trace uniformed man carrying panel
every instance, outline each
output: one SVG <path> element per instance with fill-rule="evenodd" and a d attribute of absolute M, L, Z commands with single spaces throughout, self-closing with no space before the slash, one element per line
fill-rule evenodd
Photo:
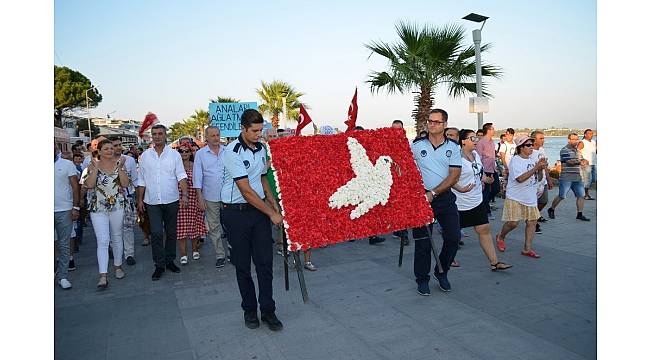
<path fill-rule="evenodd" d="M 275 303 L 272 296 L 273 260 L 273 242 L 271 238 L 271 223 L 280 224 L 283 219 L 279 211 L 266 177 L 268 166 L 267 150 L 259 141 L 262 134 L 263 117 L 257 110 L 247 109 L 241 116 L 241 135 L 226 147 L 224 154 L 224 181 L 221 189 L 222 211 L 222 224 L 227 232 L 231 250 L 231 262 L 235 266 L 238 285 L 242 299 L 241 305 L 244 311 L 245 326 L 252 329 L 259 327 L 257 312 L 258 300 L 262 319 L 273 331 L 281 330 L 283 326 L 275 314 Z M 259 296 L 256 300 L 255 288 L 251 275 L 251 256 L 255 266 L 258 280 Z"/>
<path fill-rule="evenodd" d="M 448 116 L 447 112 L 441 109 L 432 109 L 427 122 L 428 136 L 415 139 L 411 147 L 415 161 L 421 173 L 424 182 L 427 199 L 430 203 L 436 218 L 442 228 L 443 246 L 439 256 L 443 273 L 438 273 L 438 269 L 434 267 L 434 274 L 442 291 L 450 291 L 451 287 L 447 277 L 447 273 L 457 251 L 460 238 L 460 229 L 458 209 L 455 202 L 456 197 L 449 189 L 459 180 L 461 169 L 461 158 L 459 145 L 451 139 L 447 139 L 444 135 L 444 130 L 447 124 Z M 428 284 L 431 267 L 431 245 L 426 227 L 413 229 L 413 237 L 415 241 L 414 266 L 414 272 L 420 295 L 426 296 L 431 295 Z"/>

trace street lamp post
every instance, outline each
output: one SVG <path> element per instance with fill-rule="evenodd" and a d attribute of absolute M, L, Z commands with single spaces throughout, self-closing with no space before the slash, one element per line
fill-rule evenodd
<path fill-rule="evenodd" d="M 87 121 L 88 129 L 89 139 L 92 140 L 92 134 L 90 118 L 89 103 L 88 91 L 95 89 L 96 89 L 94 85 L 91 85 L 91 88 L 90 88 L 85 91 L 85 95 L 87 108 Z"/>
<path fill-rule="evenodd" d="M 481 31 L 486 21 L 489 17 L 473 13 L 463 17 L 463 19 L 479 23 L 482 23 L 481 28 L 473 30 L 472 33 L 473 40 L 475 47 L 476 78 L 477 90 L 477 102 L 481 100 L 482 96 L 482 79 L 481 68 L 482 70 L 481 61 Z M 478 129 L 482 128 L 483 124 L 483 111 L 477 111 L 478 125 Z"/>

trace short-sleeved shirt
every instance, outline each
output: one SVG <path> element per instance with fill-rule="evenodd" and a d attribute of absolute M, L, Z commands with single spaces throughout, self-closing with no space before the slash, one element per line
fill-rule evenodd
<path fill-rule="evenodd" d="M 59 156 L 54 163 L 54 212 L 69 211 L 73 208 L 73 200 L 72 187 L 70 181 L 71 176 L 78 176 L 77 170 L 73 162 L 62 158 Z"/>
<path fill-rule="evenodd" d="M 509 163 L 513 156 L 515 155 L 516 151 L 516 145 L 514 142 L 510 143 L 506 141 L 504 141 L 499 150 L 499 154 L 504 153 L 505 155 L 505 166 L 509 167 Z"/>
<path fill-rule="evenodd" d="M 208 145 L 200 149 L 195 153 L 193 169 L 193 183 L 192 187 L 196 189 L 201 189 L 203 198 L 208 201 L 215 202 L 221 201 L 221 190 L 223 182 L 223 177 L 224 167 L 223 160 L 226 146 L 220 145 L 217 153 L 213 152 Z"/>
<path fill-rule="evenodd" d="M 530 157 L 531 158 L 536 162 L 543 158 L 547 158 L 545 151 L 543 147 L 538 148 L 540 149 L 533 149 L 533 151 Z M 544 176 L 541 182 L 540 186 L 542 187 L 547 184 L 547 181 L 545 173 Z"/>
<path fill-rule="evenodd" d="M 496 165 L 495 146 L 494 142 L 490 139 L 484 136 L 476 145 L 476 150 L 480 156 L 481 163 L 483 164 L 485 172 L 492 173 L 496 173 Z"/>
<path fill-rule="evenodd" d="M 246 202 L 237 185 L 236 181 L 241 179 L 248 178 L 250 187 L 254 190 L 261 199 L 264 199 L 264 192 L 261 180 L 261 177 L 267 175 L 268 165 L 268 157 L 266 148 L 260 143 L 255 143 L 252 149 L 246 145 L 241 135 L 237 139 L 232 142 L 226 147 L 223 160 L 224 164 L 224 173 L 223 184 L 221 190 L 221 201 L 230 204 Z"/>
<path fill-rule="evenodd" d="M 516 179 L 518 177 L 534 168 L 537 161 L 531 157 L 525 159 L 518 155 L 515 155 L 511 160 L 509 168 L 509 175 L 506 190 L 506 198 L 516 201 L 526 206 L 537 206 L 537 185 L 538 183 L 536 174 L 535 174 L 520 184 Z"/>
<path fill-rule="evenodd" d="M 449 168 L 462 168 L 461 162 L 460 147 L 454 140 L 447 139 L 437 148 L 433 146 L 428 137 L 423 137 L 415 140 L 411 146 L 411 148 L 416 163 L 422 176 L 426 190 L 431 190 L 435 188 L 447 178 L 449 174 Z"/>
<path fill-rule="evenodd" d="M 581 160 L 582 158 L 580 152 L 577 148 L 568 144 L 560 150 L 561 171 L 559 180 L 564 181 L 581 181 L 581 169 L 580 164 L 575 165 L 571 165 L 567 164 L 567 161 L 577 159 Z"/>
<path fill-rule="evenodd" d="M 124 164 L 125 171 L 129 179 L 129 186 L 126 187 L 126 195 L 135 195 L 135 185 L 137 181 L 138 176 L 137 165 L 134 158 L 127 155 L 123 155 L 125 159 L 125 166 Z"/>
<path fill-rule="evenodd" d="M 482 182 L 483 168 L 480 156 L 476 150 L 473 150 L 474 162 L 465 157 L 462 157 L 462 168 L 460 177 L 457 184 L 462 187 L 474 183 L 474 188 L 465 193 L 459 192 L 452 188 L 452 192 L 456 195 L 456 204 L 459 211 L 465 211 L 473 209 L 482 203 L 483 199 L 482 192 Z"/>
<path fill-rule="evenodd" d="M 139 171 L 136 186 L 141 187 L 145 187 L 144 203 L 151 205 L 169 204 L 179 200 L 178 182 L 187 178 L 180 154 L 166 144 L 160 157 L 154 147 L 148 149 L 140 156 L 139 163 Z"/>

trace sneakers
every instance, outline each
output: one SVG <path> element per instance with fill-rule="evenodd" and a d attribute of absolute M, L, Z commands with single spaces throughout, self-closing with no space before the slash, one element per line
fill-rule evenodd
<path fill-rule="evenodd" d="M 316 271 L 318 269 L 310 262 L 306 262 L 304 266 L 305 269 L 312 271 Z"/>
<path fill-rule="evenodd" d="M 225 258 L 221 258 L 216 260 L 216 268 L 221 268 L 225 266 L 226 259 Z"/>
<path fill-rule="evenodd" d="M 186 265 L 188 262 L 188 257 L 186 256 L 182 256 L 180 259 L 180 264 L 182 265 Z"/>
<path fill-rule="evenodd" d="M 500 238 L 500 234 L 497 234 L 496 238 L 496 242 L 498 250 L 502 252 L 504 252 L 506 248 L 505 242 L 504 239 Z"/>
<path fill-rule="evenodd" d="M 61 287 L 62 289 L 66 290 L 71 288 L 72 286 L 72 284 L 66 279 L 62 279 L 58 281 L 58 283 Z"/>
<path fill-rule="evenodd" d="M 369 244 L 372 245 L 378 244 L 384 242 L 385 240 L 384 238 L 375 236 L 371 236 L 370 238 L 369 236 Z"/>
<path fill-rule="evenodd" d="M 135 265 L 136 261 L 135 260 L 132 256 L 128 256 L 126 259 L 126 261 L 127 265 L 131 265 L 129 266 Z"/>
<path fill-rule="evenodd" d="M 548 210 L 547 208 L 547 212 L 550 219 L 555 219 L 555 210 L 553 208 L 549 208 Z"/>
<path fill-rule="evenodd" d="M 259 327 L 260 325 L 259 319 L 258 319 L 256 310 L 251 310 L 253 311 L 244 311 L 244 314 L 245 326 L 249 328 L 250 329 L 254 329 Z"/>
<path fill-rule="evenodd" d="M 449 292 L 451 290 L 451 286 L 447 278 L 447 274 L 445 273 L 439 274 L 434 271 L 433 276 L 438 280 L 440 289 L 445 292 Z"/>
<path fill-rule="evenodd" d="M 535 233 L 538 234 L 542 234 L 542 232 L 541 228 L 539 224 L 536 224 Z"/>
<path fill-rule="evenodd" d="M 590 221 L 590 219 L 585 217 L 582 213 L 579 213 L 576 217 L 576 219 L 584 221 Z"/>
<path fill-rule="evenodd" d="M 271 331 L 278 331 L 283 329 L 283 325 L 280 321 L 276 316 L 274 312 L 269 312 L 271 313 L 262 313 L 261 318 L 262 322 L 266 323 Z"/>
<path fill-rule="evenodd" d="M 108 284 L 107 275 L 108 274 L 103 274 L 102 276 L 101 274 L 97 285 L 97 287 L 101 289 L 106 289 Z"/>
<path fill-rule="evenodd" d="M 76 265 L 75 267 L 74 259 L 73 259 L 69 260 L 69 262 L 68 271 L 72 271 L 76 270 Z"/>
<path fill-rule="evenodd" d="M 121 268 L 117 268 L 119 269 L 116 269 L 115 274 L 116 279 L 123 279 L 125 277 L 125 273 Z"/>
<path fill-rule="evenodd" d="M 162 274 L 163 273 L 165 272 L 165 268 L 163 267 L 156 267 L 154 272 L 152 275 L 152 281 L 156 281 L 160 279 Z"/>
<path fill-rule="evenodd" d="M 423 296 L 430 296 L 431 293 L 429 288 L 428 283 L 419 283 L 418 286 L 417 290 L 418 294 L 422 295 Z"/>
<path fill-rule="evenodd" d="M 537 221 L 540 222 L 547 222 L 548 220 L 541 216 L 540 216 Z"/>
<path fill-rule="evenodd" d="M 199 260 L 200 258 L 200 253 L 198 252 L 193 252 L 192 256 L 193 260 Z"/>

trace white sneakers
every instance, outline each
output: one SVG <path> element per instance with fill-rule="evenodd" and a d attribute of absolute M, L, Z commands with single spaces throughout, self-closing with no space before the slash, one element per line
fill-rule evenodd
<path fill-rule="evenodd" d="M 182 265 L 186 265 L 188 262 L 188 257 L 186 256 L 182 256 L 180 259 L 180 264 Z"/>
<path fill-rule="evenodd" d="M 199 260 L 200 258 L 200 253 L 198 252 L 193 252 L 193 255 L 192 253 L 193 260 Z"/>
<path fill-rule="evenodd" d="M 58 282 L 62 289 L 66 290 L 71 288 L 72 286 L 72 284 L 66 279 L 62 279 Z"/>

